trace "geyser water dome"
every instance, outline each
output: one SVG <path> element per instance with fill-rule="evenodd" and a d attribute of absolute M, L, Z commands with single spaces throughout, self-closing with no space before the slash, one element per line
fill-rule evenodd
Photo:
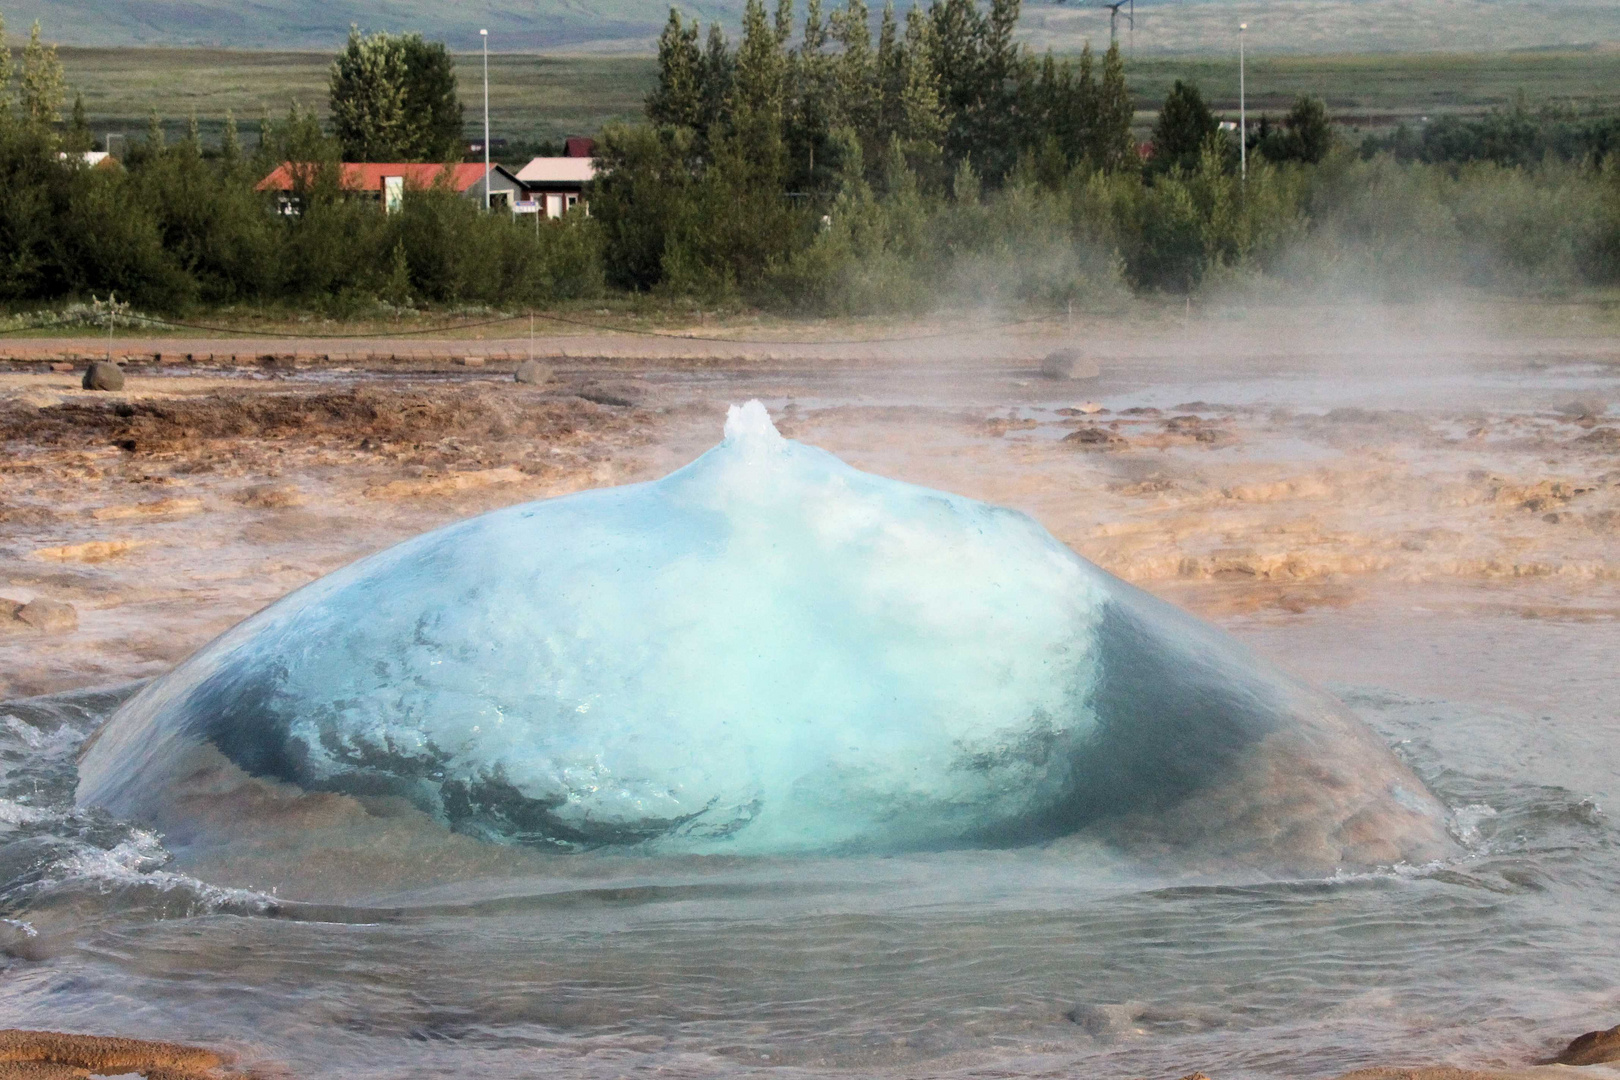
<path fill-rule="evenodd" d="M 858 472 L 826 452 L 781 438 L 758 401 L 731 409 L 721 445 L 662 480 L 510 507 L 417 537 L 311 584 L 234 628 L 124 705 L 86 749 L 77 798 L 188 837 L 207 832 L 214 802 L 253 784 L 407 802 L 449 829 L 490 841 L 564 850 L 614 848 L 656 853 L 784 854 L 1026 844 L 1078 834 L 1154 851 L 1183 851 L 1265 865 L 1313 868 L 1429 860 L 1447 849 L 1442 808 L 1372 734 L 1333 700 L 1294 681 L 1219 632 L 1081 560 L 1024 514 Z"/>

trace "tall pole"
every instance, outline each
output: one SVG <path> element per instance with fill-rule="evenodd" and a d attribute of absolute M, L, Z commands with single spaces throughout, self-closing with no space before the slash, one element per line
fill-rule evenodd
<path fill-rule="evenodd" d="M 1240 146 L 1241 180 L 1246 184 L 1246 93 L 1244 43 L 1244 34 L 1247 28 L 1247 23 L 1241 23 L 1239 28 L 1240 62 Z"/>
<path fill-rule="evenodd" d="M 488 28 L 480 30 L 483 52 L 483 94 L 484 116 L 484 136 L 483 140 L 485 172 L 484 177 L 484 208 L 487 213 L 491 205 L 490 178 L 491 171 L 488 64 Z"/>

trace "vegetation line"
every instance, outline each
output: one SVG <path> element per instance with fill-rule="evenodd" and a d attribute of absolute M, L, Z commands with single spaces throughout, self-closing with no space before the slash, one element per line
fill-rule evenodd
<path fill-rule="evenodd" d="M 1297 295 L 1408 299 L 1470 287 L 1505 294 L 1565 295 L 1620 286 L 1620 117 L 1519 103 L 1474 120 L 1447 117 L 1352 144 L 1320 98 L 1303 94 L 1279 123 L 1262 114 L 1242 132 L 1214 112 L 1190 80 L 1172 84 L 1148 141 L 1141 143 L 1119 47 L 1066 59 L 1034 55 L 1016 39 L 1020 0 L 918 0 L 905 13 L 888 4 L 875 21 L 862 0 L 827 9 L 820 0 L 747 0 L 739 38 L 670 13 L 643 122 L 603 128 L 579 203 L 562 218 L 486 212 L 481 170 L 437 168 L 461 152 L 454 71 L 442 47 L 414 35 L 354 35 L 330 69 L 331 125 L 301 107 L 260 127 L 257 146 L 244 145 L 227 114 L 218 147 L 204 146 L 196 121 L 173 143 L 158 119 L 114 161 L 98 154 L 81 100 L 64 120 L 65 74 L 36 27 L 15 70 L 0 38 L 0 303 L 18 312 L 111 292 L 178 327 L 250 335 L 210 323 L 221 309 L 309 311 L 384 325 L 400 312 L 534 309 L 604 299 L 798 315 L 933 318 L 936 314 L 1115 310 L 1135 296 L 1291 291 Z M 552 322 L 640 335 L 744 343 L 744 339 L 614 327 L 544 314 Z M 439 328 L 386 333 L 266 336 L 385 337 L 454 332 Z"/>
<path fill-rule="evenodd" d="M 710 336 L 641 329 L 570 318 L 539 311 L 532 311 L 473 322 L 410 330 L 358 333 L 291 332 L 243 329 L 172 320 L 126 312 L 112 316 L 118 320 L 137 321 L 154 326 L 262 338 L 306 340 L 338 340 L 383 339 L 449 333 L 532 318 L 607 332 L 664 338 L 677 341 L 697 341 L 732 344 L 785 345 L 806 344 L 804 340 Z M 980 335 L 1008 329 L 1054 321 L 1060 316 L 1049 314 L 973 327 L 920 334 L 857 338 L 814 338 L 817 345 L 901 343 Z M 55 320 L 42 321 L 0 330 L 0 336 L 48 328 L 60 328 L 62 322 Z"/>
<path fill-rule="evenodd" d="M 267 330 L 252 330 L 185 322 L 126 312 L 121 312 L 113 317 L 120 321 L 140 322 L 155 326 L 243 336 L 294 339 L 352 339 L 404 337 L 453 332 L 509 322 L 525 317 L 520 315 L 503 316 L 475 322 L 438 326 L 422 329 L 367 333 L 297 333 Z M 11 334 L 48 328 L 60 328 L 63 324 L 58 320 L 42 320 L 31 324 L 0 330 L 0 334 Z M 85 321 L 86 326 L 95 324 L 92 318 Z"/>

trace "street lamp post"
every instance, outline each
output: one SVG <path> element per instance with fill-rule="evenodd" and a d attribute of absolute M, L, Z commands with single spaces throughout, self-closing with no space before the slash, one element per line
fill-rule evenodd
<path fill-rule="evenodd" d="M 1240 63 L 1240 148 L 1241 180 L 1246 183 L 1246 94 L 1245 73 L 1244 34 L 1247 28 L 1247 23 L 1241 23 L 1239 29 Z"/>
<path fill-rule="evenodd" d="M 484 135 L 483 142 L 485 171 L 484 176 L 484 208 L 487 213 L 491 206 L 490 179 L 491 168 L 490 155 L 489 91 L 488 72 L 488 28 L 480 30 L 483 54 L 483 94 L 484 116 Z"/>

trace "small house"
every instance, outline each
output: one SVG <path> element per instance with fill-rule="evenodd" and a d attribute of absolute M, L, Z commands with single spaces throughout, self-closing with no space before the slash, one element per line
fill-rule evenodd
<path fill-rule="evenodd" d="M 59 152 L 58 159 L 71 165 L 94 169 L 116 169 L 121 167 L 118 161 L 105 151 L 84 151 L 82 152 Z"/>
<path fill-rule="evenodd" d="M 595 176 L 595 159 L 587 156 L 535 157 L 515 174 L 532 206 L 532 212 L 542 213 L 548 218 L 560 218 L 582 201 L 584 186 Z"/>
<path fill-rule="evenodd" d="M 463 197 L 483 204 L 485 189 L 485 166 L 480 163 L 450 165 L 411 163 L 343 163 L 340 188 L 356 197 L 375 201 L 384 212 L 392 213 L 401 208 L 406 189 L 426 190 L 443 183 Z M 511 213 L 524 193 L 524 185 L 503 166 L 492 165 L 488 171 L 489 209 Z M 297 165 L 284 163 L 256 185 L 256 190 L 280 192 L 282 213 L 295 213 L 292 194 L 297 186 Z"/>

